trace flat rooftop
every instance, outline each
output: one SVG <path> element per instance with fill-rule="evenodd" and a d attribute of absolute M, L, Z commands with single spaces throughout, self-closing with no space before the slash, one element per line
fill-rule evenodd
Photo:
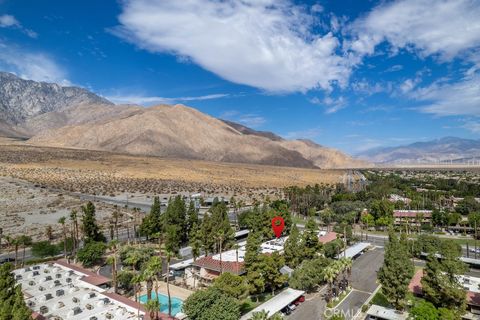
<path fill-rule="evenodd" d="M 269 317 L 273 316 L 276 313 L 280 311 L 285 307 L 297 299 L 305 293 L 304 291 L 298 290 L 292 288 L 288 288 L 283 291 L 269 300 L 254 309 L 240 318 L 242 320 L 252 319 L 251 318 L 255 312 L 259 312 L 263 310 L 266 311 Z"/>
<path fill-rule="evenodd" d="M 118 296 L 124 299 L 115 299 L 118 295 L 112 294 L 93 284 L 99 279 L 87 279 L 93 277 L 86 269 L 83 273 L 78 269 L 74 270 L 62 264 L 52 263 L 54 264 L 41 264 L 19 269 L 13 271 L 17 283 L 21 284 L 27 306 L 32 310 L 47 319 L 64 320 L 76 319 L 95 320 L 118 319 L 126 320 L 131 319 L 137 320 L 137 307 L 141 308 L 140 312 L 141 318 L 145 313 L 141 305 L 124 297 Z"/>
<path fill-rule="evenodd" d="M 359 254 L 371 245 L 371 243 L 363 242 L 359 242 L 354 245 L 349 247 L 343 252 L 338 255 L 337 258 L 341 258 L 345 257 L 348 258 L 352 258 L 358 255 Z"/>
<path fill-rule="evenodd" d="M 232 249 L 221 253 L 221 260 L 227 262 L 237 262 L 237 253 L 238 255 L 238 262 L 243 262 L 245 257 L 246 249 L 246 241 L 239 243 L 240 246 L 238 250 Z M 267 241 L 262 243 L 260 247 L 261 253 L 283 252 L 285 241 L 289 238 L 287 237 L 282 237 Z M 211 257 L 215 260 L 220 260 L 220 254 L 216 254 Z"/>

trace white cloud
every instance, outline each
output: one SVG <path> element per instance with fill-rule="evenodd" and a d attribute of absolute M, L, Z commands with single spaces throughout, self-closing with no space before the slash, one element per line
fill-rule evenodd
<path fill-rule="evenodd" d="M 50 57 L 44 53 L 36 52 L 29 52 L 7 43 L 0 42 L 0 69 L 14 73 L 22 78 L 38 81 L 53 82 L 63 85 L 71 85 L 71 82 L 67 78 L 65 70 L 60 66 Z"/>
<path fill-rule="evenodd" d="M 435 114 L 441 116 L 466 115 L 480 116 L 480 74 L 465 78 L 457 82 L 453 83 L 438 81 L 428 86 L 420 88 L 411 93 L 411 97 L 424 103 L 420 108 L 422 112 Z"/>
<path fill-rule="evenodd" d="M 267 122 L 267 121 L 264 117 L 254 113 L 243 114 L 238 111 L 234 110 L 229 110 L 224 112 L 218 117 L 221 119 L 227 120 L 239 123 L 248 127 L 253 128 L 257 128 L 261 126 Z"/>
<path fill-rule="evenodd" d="M 376 7 L 366 16 L 357 20 L 350 26 L 351 30 L 356 36 L 348 47 L 361 54 L 373 54 L 376 45 L 387 40 L 391 45 L 393 50 L 404 48 L 415 51 L 422 56 L 437 55 L 443 59 L 449 60 L 461 54 L 466 54 L 469 50 L 477 48 L 480 44 L 480 7 L 477 1 L 465 0 L 452 0 L 448 1 L 438 0 L 402 0 L 391 2 L 386 2 Z"/>
<path fill-rule="evenodd" d="M 17 19 L 13 16 L 11 15 L 5 14 L 0 16 L 0 27 L 7 28 L 9 27 L 20 26 L 20 24 Z"/>
<path fill-rule="evenodd" d="M 480 122 L 472 121 L 467 121 L 462 127 L 472 132 L 477 134 L 480 133 Z"/>
<path fill-rule="evenodd" d="M 207 95 L 192 97 L 177 97 L 171 98 L 154 96 L 132 95 L 113 95 L 107 96 L 107 99 L 115 103 L 124 104 L 136 104 L 143 105 L 168 104 L 172 104 L 191 101 L 211 100 L 214 99 L 224 98 L 229 96 L 229 94 L 211 94 Z"/>
<path fill-rule="evenodd" d="M 164 52 L 187 58 L 202 67 L 229 81 L 263 89 L 270 92 L 302 92 L 319 88 L 330 91 L 333 84 L 346 85 L 351 70 L 347 59 L 336 54 L 339 46 L 339 40 L 330 33 L 320 35 L 312 33 L 315 18 L 303 7 L 294 5 L 288 0 L 228 0 L 224 1 L 210 0 L 163 0 L 159 1 L 141 0 L 125 0 L 119 20 L 120 25 L 111 32 L 144 49 L 154 52 Z M 313 6 L 310 11 L 320 11 L 320 6 Z"/>
<path fill-rule="evenodd" d="M 26 28 L 22 26 L 22 25 L 14 16 L 6 14 L 2 15 L 0 15 L 0 28 L 15 28 L 20 30 L 32 38 L 36 38 L 38 36 L 37 33 L 32 30 Z"/>
<path fill-rule="evenodd" d="M 324 99 L 320 99 L 317 97 L 310 99 L 310 102 L 314 104 L 321 105 L 322 105 L 326 108 L 325 113 L 329 114 L 334 113 L 344 108 L 347 104 L 347 103 L 346 99 L 342 96 L 341 96 L 337 98 L 333 98 L 327 95 Z"/>

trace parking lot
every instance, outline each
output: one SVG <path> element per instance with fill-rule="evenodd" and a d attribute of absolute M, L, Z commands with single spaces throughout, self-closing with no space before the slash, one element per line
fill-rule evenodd
<path fill-rule="evenodd" d="M 376 248 L 367 252 L 354 260 L 352 268 L 351 278 L 352 291 L 336 309 L 338 312 L 344 315 L 346 319 L 352 319 L 371 294 L 377 287 L 377 272 L 383 263 L 384 253 L 383 248 Z M 325 313 L 326 303 L 324 295 L 326 291 L 325 285 L 319 292 L 313 295 L 307 296 L 307 300 L 298 307 L 288 318 L 297 320 L 312 319 L 326 319 Z"/>

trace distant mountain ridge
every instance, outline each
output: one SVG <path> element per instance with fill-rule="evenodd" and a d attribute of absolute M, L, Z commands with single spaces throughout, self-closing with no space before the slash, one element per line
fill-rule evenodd
<path fill-rule="evenodd" d="M 468 163 L 468 161 L 475 159 L 480 159 L 480 140 L 468 139 L 453 137 L 446 137 L 442 138 L 423 142 L 416 142 L 408 145 L 393 147 L 371 149 L 357 155 L 361 158 L 379 164 L 408 164 L 423 163 L 430 164 L 444 162 Z"/>
<path fill-rule="evenodd" d="M 83 104 L 103 104 L 114 105 L 111 102 L 87 90 L 80 88 L 63 86 L 53 83 L 38 82 L 34 81 L 21 79 L 13 74 L 5 72 L 0 72 L 0 133 L 9 134 L 15 136 L 17 135 L 28 136 L 28 133 L 21 127 L 28 119 L 48 112 L 64 110 L 73 106 L 77 106 Z"/>
<path fill-rule="evenodd" d="M 286 140 L 271 132 L 257 131 L 234 122 L 216 119 L 197 110 L 183 105 L 160 105 L 147 108 L 133 105 L 116 105 L 84 89 L 24 80 L 10 74 L 0 76 L 0 105 L 4 106 L 0 111 L 0 135 L 10 135 L 14 133 L 29 138 L 28 144 L 56 147 L 68 147 L 152 156 L 226 162 L 249 163 L 282 166 L 313 168 L 337 168 L 367 166 L 366 162 L 355 159 L 336 150 L 324 147 L 307 140 Z M 12 108 L 12 98 L 19 110 Z"/>

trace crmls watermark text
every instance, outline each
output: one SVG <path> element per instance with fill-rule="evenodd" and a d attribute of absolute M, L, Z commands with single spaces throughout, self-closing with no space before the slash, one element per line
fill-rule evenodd
<path fill-rule="evenodd" d="M 352 309 L 346 310 L 330 309 L 326 309 L 323 314 L 323 319 L 328 319 L 335 315 L 342 316 L 347 320 L 355 319 L 354 318 L 358 310 Z"/>

